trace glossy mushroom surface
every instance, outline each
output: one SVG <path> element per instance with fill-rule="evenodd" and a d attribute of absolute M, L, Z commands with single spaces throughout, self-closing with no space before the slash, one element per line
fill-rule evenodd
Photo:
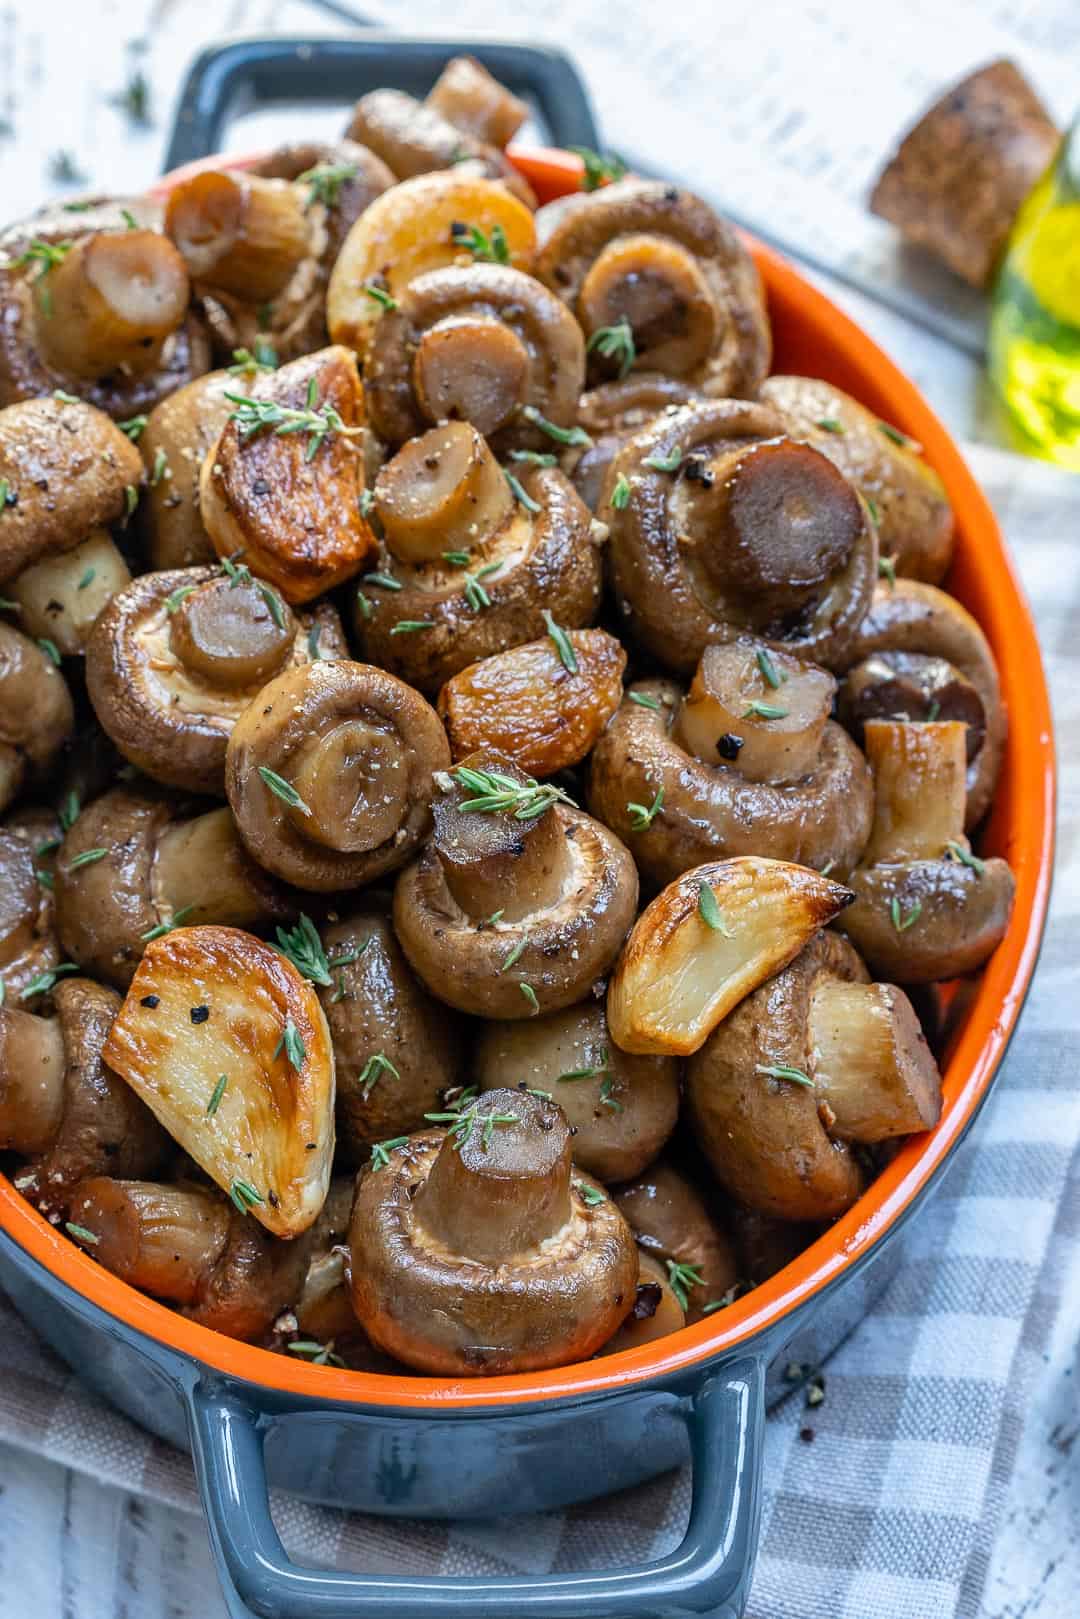
<path fill-rule="evenodd" d="M 70 693 L 49 645 L 42 646 L 0 619 L 0 812 L 14 800 L 27 778 L 34 778 L 47 770 L 74 729 L 74 710 Z"/>
<path fill-rule="evenodd" d="M 631 1227 L 641 1250 L 663 1266 L 689 1323 L 702 1319 L 709 1305 L 721 1302 L 737 1281 L 737 1264 L 732 1242 L 721 1221 L 713 1214 L 696 1185 L 669 1160 L 662 1160 L 614 1193 L 616 1204 Z"/>

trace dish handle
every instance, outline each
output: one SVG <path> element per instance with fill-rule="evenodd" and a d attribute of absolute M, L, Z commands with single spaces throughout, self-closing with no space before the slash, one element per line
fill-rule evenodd
<path fill-rule="evenodd" d="M 716 1619 L 740 1619 L 756 1550 L 764 1418 L 764 1362 L 750 1356 L 719 1368 L 685 1403 L 693 1469 L 691 1511 L 684 1540 L 664 1558 L 634 1566 L 549 1576 L 489 1577 L 428 1577 L 369 1575 L 299 1566 L 287 1555 L 271 1518 L 263 1450 L 265 1421 L 254 1406 L 223 1388 L 199 1382 L 188 1394 L 192 1452 L 217 1564 L 234 1619 L 250 1612 L 268 1619 L 507 1619 L 671 1619 L 711 1614 Z"/>

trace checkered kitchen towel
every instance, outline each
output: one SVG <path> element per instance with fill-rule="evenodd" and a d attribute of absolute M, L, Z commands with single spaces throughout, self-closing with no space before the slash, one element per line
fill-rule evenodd
<path fill-rule="evenodd" d="M 749 1611 L 757 1619 L 975 1619 L 1031 1382 L 1058 1310 L 1062 1278 L 1080 1229 L 1080 1076 L 1075 1059 L 1079 1020 L 1074 968 L 1080 943 L 1080 803 L 1076 741 L 1080 733 L 1080 481 L 996 451 L 974 449 L 972 463 L 1004 521 L 1036 612 L 1054 694 L 1063 767 L 1060 857 L 1051 927 L 1029 1004 L 990 1103 L 938 1195 L 911 1225 L 907 1266 L 828 1365 L 827 1401 L 808 1413 L 801 1393 L 783 1402 L 768 1422 L 761 1550 Z M 100 1404 L 38 1342 L 0 1298 L 0 1619 L 70 1614 L 80 1619 L 216 1619 L 223 1613 L 200 1524 L 189 1461 Z M 292 1554 L 315 1563 L 360 1569 L 469 1574 L 555 1571 L 634 1561 L 663 1552 L 681 1535 L 689 1500 L 688 1476 L 676 1473 L 609 1501 L 535 1518 L 482 1525 L 412 1524 L 345 1515 L 282 1498 L 278 1519 Z"/>

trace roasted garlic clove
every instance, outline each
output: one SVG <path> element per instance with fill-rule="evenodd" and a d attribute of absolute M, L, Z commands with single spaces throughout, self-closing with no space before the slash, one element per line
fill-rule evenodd
<path fill-rule="evenodd" d="M 629 1052 L 686 1055 L 698 1050 L 714 1027 L 753 989 L 784 967 L 810 939 L 853 900 L 849 890 L 800 865 L 757 857 L 744 857 L 701 865 L 665 888 L 640 917 L 624 947 L 608 992 L 608 1019 L 615 1044 Z"/>
<path fill-rule="evenodd" d="M 278 1237 L 293 1238 L 311 1226 L 325 1202 L 334 1150 L 335 1068 L 328 1028 L 313 986 L 278 951 L 239 929 L 205 926 L 175 929 L 149 945 L 105 1045 L 104 1059 L 126 1080 L 178 1142 L 235 1203 Z"/>

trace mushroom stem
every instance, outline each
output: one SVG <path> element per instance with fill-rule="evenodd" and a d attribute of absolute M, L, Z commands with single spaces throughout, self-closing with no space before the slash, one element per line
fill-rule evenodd
<path fill-rule="evenodd" d="M 38 340 L 46 361 L 56 369 L 92 380 L 122 368 L 136 376 L 152 371 L 159 365 L 164 341 L 184 321 L 189 299 L 189 280 L 183 259 L 168 238 L 153 230 L 130 230 L 123 232 L 96 232 L 75 243 L 65 257 L 34 282 Z"/>
<path fill-rule="evenodd" d="M 273 299 L 283 290 L 309 249 L 309 231 L 302 200 L 302 192 L 288 182 L 219 171 L 201 172 L 170 190 L 164 227 L 181 252 L 193 278 L 254 305 Z"/>
<path fill-rule="evenodd" d="M 829 979 L 819 984 L 812 994 L 809 1017 L 816 1095 L 829 1111 L 826 1128 L 833 1137 L 870 1144 L 932 1127 L 939 1118 L 941 1102 L 941 1078 L 913 1008 L 905 992 L 890 984 L 870 984 Z"/>
<path fill-rule="evenodd" d="M 170 649 L 191 672 L 204 679 L 233 689 L 263 685 L 278 673 L 293 649 L 297 631 L 297 621 L 289 605 L 268 584 L 219 577 L 208 580 L 183 598 L 170 617 L 169 634 Z"/>
<path fill-rule="evenodd" d="M 565 1227 L 571 1213 L 570 1187 L 571 1159 L 569 1127 L 561 1110 L 551 1103 L 522 1091 L 499 1089 L 484 1093 L 459 1114 L 459 1123 L 450 1129 L 415 1200 L 416 1222 L 439 1244 L 482 1263 L 501 1264 L 536 1248 Z"/>
<path fill-rule="evenodd" d="M 875 777 L 876 795 L 873 830 L 862 864 L 870 865 L 940 859 L 950 843 L 963 843 L 966 794 L 966 725 L 958 720 L 913 724 L 873 719 L 865 725 L 865 749 Z"/>
<path fill-rule="evenodd" d="M 447 550 L 471 550 L 484 543 L 504 523 L 514 507 L 514 498 L 502 471 L 480 433 L 467 421 L 450 421 L 407 443 L 379 473 L 375 487 L 376 511 L 382 523 L 389 548 L 403 561 L 419 563 L 436 560 Z"/>
<path fill-rule="evenodd" d="M 463 132 L 482 142 L 500 148 L 504 148 L 528 116 L 528 105 L 499 83 L 474 57 L 458 56 L 448 62 L 424 102 Z"/>
<path fill-rule="evenodd" d="M 503 922 L 512 923 L 557 904 L 562 894 L 572 865 L 567 847 L 567 832 L 551 806 L 533 818 L 518 819 L 513 811 L 483 812 L 461 808 L 478 795 L 455 778 L 451 789 L 440 794 L 432 805 L 435 825 L 434 846 L 452 897 L 467 915 L 483 921 L 500 911 Z M 530 779 L 502 756 L 487 751 L 469 756 L 462 764 L 475 769 L 490 770 L 524 784 Z"/>
<path fill-rule="evenodd" d="M 190 925 L 211 921 L 246 928 L 267 918 L 267 881 L 256 873 L 239 840 L 231 811 L 224 807 L 166 827 L 157 842 L 152 879 L 152 892 L 156 910 L 168 921 L 181 911 Z"/>
<path fill-rule="evenodd" d="M 837 683 L 830 674 L 764 644 L 742 637 L 736 642 L 707 648 L 675 720 L 674 739 L 690 753 L 712 766 L 731 762 L 748 780 L 777 782 L 797 779 L 811 770 L 816 762 Z"/>
<path fill-rule="evenodd" d="M 122 1181 L 103 1176 L 83 1181 L 76 1189 L 71 1203 L 70 1224 L 89 1232 L 97 1241 L 84 1243 L 104 1267 L 128 1283 L 156 1297 L 184 1305 L 194 1302 L 225 1248 L 231 1220 L 231 1210 L 215 1194 L 196 1188 L 178 1187 L 143 1181 Z"/>
<path fill-rule="evenodd" d="M 492 316 L 473 313 L 446 318 L 426 330 L 420 338 L 412 364 L 413 385 L 419 407 L 428 421 L 439 422 L 451 419 L 471 423 L 479 433 L 488 436 L 505 426 L 527 400 L 531 366 L 529 353 L 519 334 Z"/>
<path fill-rule="evenodd" d="M 372 723 L 361 714 L 352 719 L 345 719 L 301 746 L 290 761 L 290 778 L 303 803 L 286 808 L 286 814 L 298 832 L 340 853 L 361 854 L 378 848 L 392 839 L 407 814 L 409 790 L 409 760 L 395 732 Z"/>
<path fill-rule="evenodd" d="M 0 1148 L 27 1154 L 43 1153 L 51 1144 L 59 1131 L 63 1111 L 66 1056 L 59 1019 L 42 1017 L 9 1007 L 0 1009 Z"/>
<path fill-rule="evenodd" d="M 671 376 L 686 376 L 703 365 L 716 346 L 721 318 L 700 262 L 678 242 L 656 234 L 620 235 L 603 248 L 587 271 L 579 296 L 577 313 L 588 336 L 626 321 L 631 328 L 638 356 L 647 355 L 646 366 Z"/>
<path fill-rule="evenodd" d="M 94 623 L 110 598 L 131 582 L 128 567 L 106 529 L 95 529 L 75 549 L 47 558 L 26 569 L 5 586 L 5 593 L 21 605 L 20 626 L 29 636 L 52 639 L 63 656 L 72 656 L 82 652 Z"/>
<path fill-rule="evenodd" d="M 359 1330 L 359 1324 L 352 1306 L 350 1290 L 345 1271 L 345 1255 L 342 1249 L 336 1248 L 316 1256 L 309 1266 L 300 1296 L 295 1305 L 295 1312 L 299 1328 L 303 1334 L 323 1343 L 344 1337 Z"/>

